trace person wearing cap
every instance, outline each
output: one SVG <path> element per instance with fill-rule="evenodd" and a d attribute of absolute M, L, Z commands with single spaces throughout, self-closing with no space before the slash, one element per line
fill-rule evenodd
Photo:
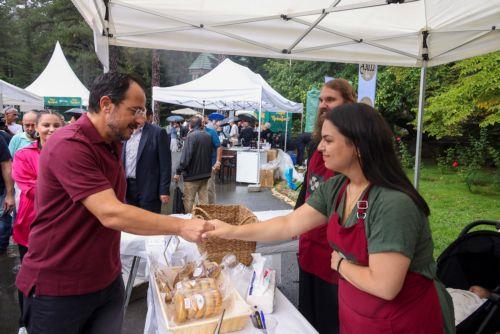
<path fill-rule="evenodd" d="M 5 121 L 8 128 L 14 135 L 23 131 L 23 130 L 22 126 L 16 123 L 19 114 L 17 110 L 18 109 L 16 109 L 12 107 L 6 107 L 8 108 L 4 109 Z"/>
<path fill-rule="evenodd" d="M 27 326 L 28 333 L 121 333 L 122 327 L 125 292 L 121 275 L 120 246 L 121 231 L 141 235 L 178 235 L 189 241 L 199 242 L 204 231 L 212 229 L 209 223 L 198 219 L 185 219 L 153 213 L 124 203 L 126 191 L 125 173 L 121 159 L 122 141 L 129 139 L 137 126 L 136 115 L 144 113 L 146 100 L 144 87 L 129 75 L 110 71 L 97 77 L 91 87 L 89 101 L 89 112 L 74 123 L 66 126 L 54 133 L 44 146 L 39 158 L 39 169 L 35 196 L 36 206 L 36 216 L 30 227 L 29 247 L 16 280 L 17 287 L 24 294 L 23 321 Z"/>

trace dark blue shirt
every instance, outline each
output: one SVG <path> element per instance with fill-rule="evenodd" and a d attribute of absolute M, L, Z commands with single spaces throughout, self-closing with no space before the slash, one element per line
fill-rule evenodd
<path fill-rule="evenodd" d="M 0 136 L 0 162 L 4 162 L 10 160 L 11 158 L 7 143 L 4 139 L 3 136 Z M 0 194 L 1 196 L 4 192 L 5 188 L 5 183 L 2 175 L 0 175 L 0 185 Z"/>
<path fill-rule="evenodd" d="M 212 152 L 212 166 L 216 163 L 217 153 L 218 146 L 219 148 L 220 146 L 220 141 L 217 132 L 213 129 L 206 127 L 205 126 L 205 131 L 211 136 L 213 149 Z"/>

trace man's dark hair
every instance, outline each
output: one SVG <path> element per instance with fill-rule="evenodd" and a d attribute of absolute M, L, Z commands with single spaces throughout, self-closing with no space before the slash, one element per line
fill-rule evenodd
<path fill-rule="evenodd" d="M 192 130 L 199 129 L 202 127 L 203 118 L 199 116 L 194 116 L 190 118 L 189 125 Z"/>
<path fill-rule="evenodd" d="M 144 91 L 145 89 L 141 82 L 135 78 L 127 74 L 116 72 L 108 72 L 97 77 L 92 84 L 90 92 L 88 109 L 90 113 L 95 113 L 99 112 L 99 101 L 104 96 L 108 96 L 111 100 L 113 104 L 118 105 L 125 99 L 125 94 L 129 88 L 132 82 L 136 82 Z"/>

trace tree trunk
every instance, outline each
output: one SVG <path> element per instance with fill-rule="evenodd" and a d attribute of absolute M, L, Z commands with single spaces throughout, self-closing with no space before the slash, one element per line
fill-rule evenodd
<path fill-rule="evenodd" d="M 109 45 L 109 70 L 110 72 L 114 72 L 118 71 L 118 63 L 119 53 L 118 46 L 113 45 Z"/>
<path fill-rule="evenodd" d="M 155 49 L 153 50 L 152 51 L 152 67 L 151 86 L 159 86 L 160 84 L 160 58 L 159 51 Z M 153 101 L 154 105 L 152 119 L 152 123 L 155 124 L 160 125 L 159 108 L 159 104 L 157 101 Z"/>

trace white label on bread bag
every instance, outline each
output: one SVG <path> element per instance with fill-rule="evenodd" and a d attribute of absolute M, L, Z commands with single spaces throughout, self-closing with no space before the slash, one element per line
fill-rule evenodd
<path fill-rule="evenodd" d="M 202 275 L 203 271 L 203 267 L 199 266 L 201 267 L 198 267 L 194 270 L 193 275 L 193 277 L 200 277 Z"/>
<path fill-rule="evenodd" d="M 196 303 L 198 307 L 198 309 L 202 309 L 204 305 L 205 301 L 203 296 L 200 294 L 195 294 L 194 296 Z"/>
<path fill-rule="evenodd" d="M 184 298 L 184 308 L 187 309 L 191 309 L 192 307 L 190 298 Z"/>

